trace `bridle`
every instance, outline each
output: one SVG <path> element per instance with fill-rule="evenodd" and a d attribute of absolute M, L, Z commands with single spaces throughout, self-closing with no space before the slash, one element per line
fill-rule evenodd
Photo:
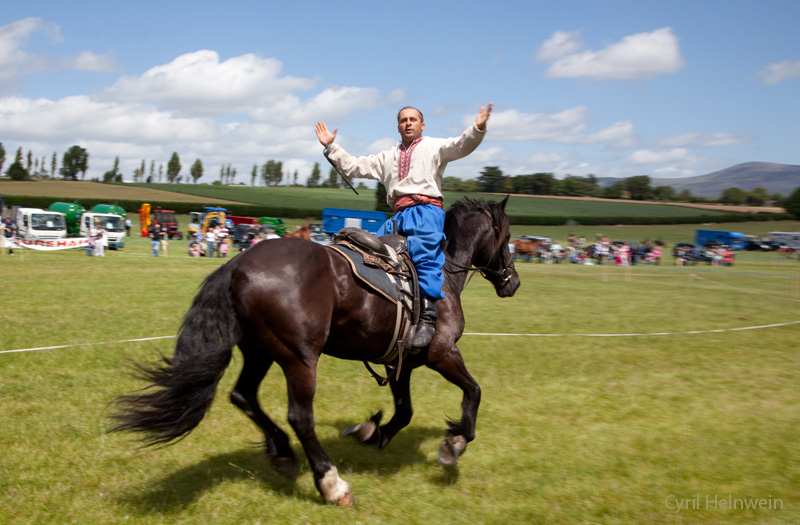
<path fill-rule="evenodd" d="M 484 210 L 484 213 L 488 216 L 498 242 L 497 243 L 490 259 L 486 266 L 465 266 L 454 262 L 448 259 L 445 263 L 443 270 L 452 274 L 466 272 L 472 272 L 465 285 L 466 286 L 475 274 L 479 273 L 485 278 L 492 276 L 501 279 L 500 286 L 505 285 L 512 277 L 510 268 L 506 267 L 499 271 L 488 267 L 498 255 L 504 241 L 499 228 L 488 211 Z M 455 267 L 455 270 L 446 268 L 448 264 Z"/>
<path fill-rule="evenodd" d="M 491 275 L 502 279 L 500 284 L 501 286 L 505 284 L 510 280 L 512 276 L 509 268 L 505 267 L 500 271 L 494 270 L 484 266 L 479 267 L 477 266 L 464 266 L 448 260 L 445 264 L 444 270 L 452 274 L 472 271 L 473 272 L 469 277 L 467 281 L 467 285 L 475 273 L 480 273 L 485 278 Z M 446 268 L 447 264 L 449 264 L 456 267 L 458 269 L 453 270 Z"/>

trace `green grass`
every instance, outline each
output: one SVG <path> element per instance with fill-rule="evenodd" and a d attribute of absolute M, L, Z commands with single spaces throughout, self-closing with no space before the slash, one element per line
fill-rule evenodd
<path fill-rule="evenodd" d="M 298 480 L 287 481 L 274 472 L 258 448 L 259 434 L 247 418 L 226 401 L 242 363 L 237 355 L 221 383 L 218 399 L 198 429 L 178 445 L 158 450 L 137 450 L 126 435 L 107 434 L 106 404 L 119 394 L 143 386 L 128 375 L 129 360 L 148 361 L 171 351 L 172 339 L 127 343 L 112 342 L 174 334 L 201 281 L 221 261 L 188 258 L 173 240 L 170 258 L 150 258 L 148 241 L 132 238 L 126 248 L 103 259 L 87 257 L 79 250 L 0 257 L 6 284 L 0 294 L 6 317 L 0 351 L 80 343 L 112 343 L 0 355 L 0 397 L 4 413 L 0 444 L 0 521 L 7 523 L 521 523 L 731 523 L 797 523 L 800 519 L 800 361 L 797 347 L 800 324 L 732 331 L 746 327 L 800 321 L 799 261 L 781 261 L 775 254 L 743 253 L 732 268 L 653 266 L 631 268 L 517 263 L 523 286 L 513 298 L 500 300 L 480 277 L 473 279 L 462 297 L 468 325 L 459 346 L 483 393 L 476 438 L 454 470 L 443 470 L 435 460 L 446 417 L 459 415 L 460 391 L 426 368 L 416 371 L 411 381 L 415 418 L 383 452 L 338 437 L 343 428 L 391 405 L 390 391 L 378 387 L 359 363 L 323 358 L 314 410 L 319 438 L 359 497 L 358 506 L 346 510 L 321 503 L 297 439 L 291 436 L 302 467 Z M 781 499 L 782 510 L 667 509 L 667 496 L 689 499 L 695 496 Z M 267 411 L 287 429 L 285 384 L 277 367 L 262 384 L 261 397 Z M 679 238 L 686 233 L 681 227 L 633 228 L 614 230 L 621 237 Z M 673 335 L 592 338 L 590 334 L 648 334 L 658 331 Z M 477 332 L 528 334 L 519 336 L 469 335 Z"/>
<path fill-rule="evenodd" d="M 348 189 L 335 189 L 292 187 L 258 187 L 202 185 L 144 184 L 138 186 L 207 197 L 212 204 L 215 199 L 219 199 L 266 206 L 277 206 L 303 208 L 321 208 L 326 207 L 373 210 L 376 199 L 376 190 L 359 189 L 357 195 Z M 598 216 L 613 217 L 617 216 L 640 217 L 696 217 L 704 214 L 712 216 L 722 212 L 680 206 L 615 202 L 537 198 L 512 197 L 505 211 L 511 215 L 559 216 Z M 476 193 L 445 192 L 446 206 L 465 196 L 472 198 L 498 200 L 503 197 Z"/>

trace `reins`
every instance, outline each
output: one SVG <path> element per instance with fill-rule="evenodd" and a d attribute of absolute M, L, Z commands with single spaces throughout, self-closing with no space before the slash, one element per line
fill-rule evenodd
<path fill-rule="evenodd" d="M 467 266 L 461 265 L 452 261 L 448 260 L 445 264 L 444 270 L 452 274 L 466 272 L 472 272 L 467 281 L 466 286 L 475 274 L 479 273 L 484 277 L 490 275 L 502 278 L 504 283 L 511 278 L 508 268 L 504 268 L 500 271 L 494 270 L 485 266 L 478 267 L 476 266 Z M 452 270 L 445 268 L 447 264 L 453 265 L 458 269 Z"/>

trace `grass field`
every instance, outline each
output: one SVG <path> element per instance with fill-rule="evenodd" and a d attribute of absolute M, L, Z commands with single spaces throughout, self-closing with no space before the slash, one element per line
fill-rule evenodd
<path fill-rule="evenodd" d="M 359 196 L 350 190 L 294 187 L 279 187 L 269 188 L 259 187 L 151 184 L 146 187 L 206 197 L 210 200 L 219 199 L 269 206 L 286 206 L 302 208 L 317 208 L 328 207 L 373 210 L 375 205 L 375 190 L 359 189 Z M 574 200 L 539 198 L 512 197 L 506 209 L 507 213 L 515 215 L 562 216 L 613 216 L 658 217 L 693 217 L 703 214 L 713 215 L 725 212 L 677 206 L 665 206 L 617 201 Z M 472 198 L 487 198 L 486 194 L 445 192 L 445 201 L 448 205 L 465 196 Z"/>
<path fill-rule="evenodd" d="M 131 185 L 104 184 L 95 182 L 47 180 L 41 181 L 20 181 L 0 180 L 0 194 L 13 195 L 44 196 L 52 196 L 56 200 L 70 200 L 85 198 L 107 198 L 111 200 L 140 200 L 144 202 L 195 202 L 202 203 L 204 199 L 194 195 L 153 188 L 135 187 Z"/>
<path fill-rule="evenodd" d="M 266 206 L 320 209 L 327 207 L 370 210 L 375 210 L 376 190 L 361 189 L 358 196 L 350 190 L 294 187 L 264 187 L 168 184 L 136 184 L 114 185 L 86 182 L 43 181 L 32 182 L 0 181 L 0 194 L 17 195 L 52 196 L 56 200 L 90 198 L 101 198 L 129 200 L 153 203 L 180 202 L 196 202 L 203 205 L 222 205 L 235 202 Z M 713 216 L 730 210 L 701 210 L 687 206 L 619 201 L 580 200 L 556 198 L 534 198 L 523 196 L 512 196 L 506 210 L 511 215 L 522 215 L 572 217 L 602 216 L 607 217 L 696 217 L 702 214 Z M 502 197 L 473 194 L 445 192 L 446 206 L 465 196 L 473 198 L 498 200 Z"/>
<path fill-rule="evenodd" d="M 0 394 L 4 422 L 0 436 L 0 523 L 539 523 L 797 523 L 800 519 L 800 304 L 797 260 L 783 261 L 773 254 L 743 253 L 732 268 L 660 266 L 631 268 L 517 263 L 523 284 L 514 298 L 500 300 L 479 276 L 472 280 L 463 296 L 468 332 L 459 343 L 469 369 L 484 390 L 476 438 L 454 470 L 443 470 L 435 459 L 446 416 L 458 415 L 461 393 L 435 373 L 422 369 L 412 379 L 415 419 L 384 451 L 378 451 L 339 437 L 340 430 L 391 404 L 390 392 L 377 386 L 360 364 L 325 358 L 321 362 L 315 412 L 319 437 L 360 500 L 355 508 L 337 509 L 321 503 L 304 459 L 298 480 L 281 479 L 256 447 L 260 434 L 226 399 L 242 363 L 235 356 L 208 417 L 186 440 L 162 450 L 137 450 L 126 435 L 107 435 L 106 406 L 115 396 L 141 386 L 128 373 L 129 360 L 148 361 L 171 351 L 172 339 L 120 342 L 175 334 L 200 282 L 221 261 L 186 258 L 179 242 L 171 242 L 171 257 L 152 258 L 147 240 L 131 239 L 125 249 L 102 258 L 88 258 L 79 250 L 0 256 L 5 285 L 0 293 L 6 320 L 0 344 Z M 273 369 L 262 387 L 262 402 L 286 429 L 286 393 L 280 369 Z M 618 227 L 611 236 L 633 240 L 682 237 L 689 229 Z M 80 345 L 23 352 L 9 351 L 62 345 Z M 546 232 L 564 239 L 564 228 Z M 762 500 L 762 509 L 742 508 Z M 739 508 L 723 508 L 730 498 Z M 295 453 L 304 457 L 294 435 Z"/>

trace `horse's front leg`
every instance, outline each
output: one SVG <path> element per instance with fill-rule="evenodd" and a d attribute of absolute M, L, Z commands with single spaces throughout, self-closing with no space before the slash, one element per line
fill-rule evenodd
<path fill-rule="evenodd" d="M 441 443 L 439 451 L 439 462 L 446 466 L 455 465 L 459 457 L 466 450 L 467 444 L 474 439 L 477 416 L 481 398 L 481 391 L 479 386 L 467 370 L 460 352 L 457 346 L 453 345 L 449 350 L 440 352 L 429 352 L 426 366 L 438 372 L 446 379 L 462 389 L 463 394 L 461 403 L 462 415 L 460 419 L 448 421 L 448 437 Z"/>
<path fill-rule="evenodd" d="M 327 502 L 342 506 L 349 506 L 355 504 L 355 498 L 351 491 L 350 484 L 340 478 L 337 470 L 319 442 L 314 429 L 313 401 L 316 385 L 316 361 L 310 364 L 298 360 L 284 367 L 287 383 L 289 403 L 288 420 L 302 444 L 312 470 L 316 486 L 320 493 Z"/>
<path fill-rule="evenodd" d="M 408 358 L 403 363 L 398 377 L 396 368 L 387 366 L 386 371 L 394 401 L 394 413 L 391 419 L 384 425 L 380 425 L 384 413 L 380 411 L 363 423 L 350 427 L 343 432 L 344 435 L 351 435 L 360 442 L 376 446 L 380 449 L 385 448 L 396 434 L 410 423 L 413 413 L 410 394 L 410 377 L 414 367 L 420 364 L 413 365 Z"/>

